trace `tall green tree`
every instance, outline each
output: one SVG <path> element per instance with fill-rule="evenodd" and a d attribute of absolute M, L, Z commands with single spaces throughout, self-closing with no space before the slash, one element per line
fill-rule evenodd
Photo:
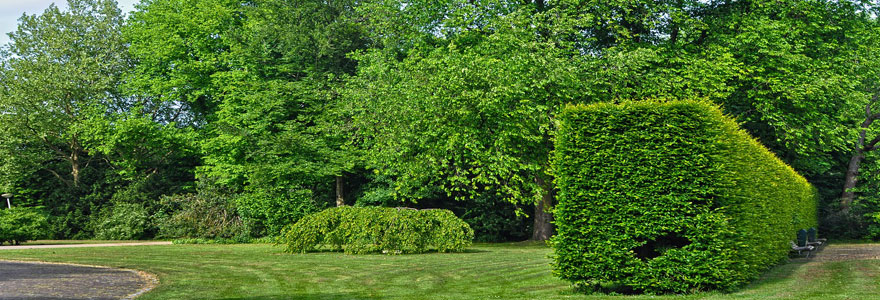
<path fill-rule="evenodd" d="M 404 5 L 383 3 L 377 10 L 399 11 L 400 17 L 392 18 L 393 13 L 379 13 L 386 17 L 376 26 L 386 47 L 361 54 L 361 72 L 350 83 L 350 99 L 356 109 L 356 126 L 368 150 L 366 155 L 372 166 L 394 178 L 399 197 L 416 199 L 434 197 L 431 192 L 436 186 L 453 198 L 466 199 L 488 194 L 516 203 L 536 203 L 532 238 L 540 241 L 552 235 L 553 177 L 547 163 L 555 130 L 555 115 L 564 104 L 622 100 L 638 97 L 723 97 L 729 92 L 711 81 L 731 77 L 724 67 L 714 68 L 712 59 L 692 57 L 671 60 L 647 38 L 638 43 L 621 38 L 599 38 L 596 32 L 583 29 L 596 27 L 584 22 L 614 15 L 593 2 L 552 4 L 541 1 L 518 3 L 499 1 L 451 1 L 412 1 Z M 414 20 L 407 10 L 436 13 L 420 14 Z M 690 85 L 668 85 L 668 83 L 690 79 Z M 733 60 L 727 56 L 719 55 L 723 67 Z M 601 36 L 613 35 L 607 30 Z"/>
<path fill-rule="evenodd" d="M 173 121 L 184 124 L 203 126 L 210 120 L 220 101 L 220 88 L 213 79 L 213 75 L 230 69 L 235 58 L 231 56 L 232 32 L 241 28 L 244 18 L 243 10 L 248 2 L 237 0 L 198 0 L 194 1 L 148 0 L 140 3 L 129 19 L 129 24 L 123 29 L 124 37 L 130 44 L 130 54 L 138 62 L 126 78 L 126 87 L 140 95 L 152 98 L 151 102 L 172 103 L 177 107 L 182 108 L 169 116 Z"/>
<path fill-rule="evenodd" d="M 6 173 L 21 176 L 23 172 L 47 171 L 70 188 L 80 187 L 83 173 L 95 157 L 89 154 L 82 143 L 88 120 L 104 115 L 106 109 L 123 100 L 118 85 L 125 70 L 130 66 L 125 45 L 119 31 L 124 22 L 123 16 L 114 1 L 82 0 L 70 0 L 67 12 L 52 5 L 40 15 L 23 15 L 17 30 L 10 34 L 11 43 L 0 53 L 0 68 L 2 72 L 0 86 L 0 118 L 4 143 L 0 147 L 4 158 L 3 167 L 18 172 Z M 59 161 L 67 170 L 54 168 Z M 15 180 L 7 177 L 6 182 Z"/>
<path fill-rule="evenodd" d="M 116 202 L 143 202 L 150 206 L 159 195 L 178 191 L 192 181 L 193 156 L 192 131 L 177 125 L 173 117 L 179 110 L 177 105 L 132 93 L 123 87 L 129 71 L 136 63 L 129 55 L 127 42 L 121 32 L 126 22 L 115 1 L 99 0 L 71 0 L 66 11 L 52 5 L 40 15 L 23 15 L 17 30 L 10 34 L 11 42 L 0 55 L 0 105 L 3 139 L 10 142 L 1 145 L 5 184 L 30 205 L 42 205 L 49 208 L 56 237 L 88 237 L 90 216 L 110 207 Z"/>
<path fill-rule="evenodd" d="M 145 95 L 166 100 L 187 108 L 184 114 L 195 118 L 194 124 L 201 132 L 200 150 L 204 163 L 197 172 L 236 194 L 241 213 L 269 234 L 274 234 L 289 222 L 335 198 L 338 204 L 344 204 L 344 175 L 357 165 L 358 157 L 342 147 L 346 139 L 345 116 L 334 109 L 341 77 L 354 73 L 357 63 L 345 55 L 369 45 L 362 27 L 353 14 L 358 1 L 295 1 L 273 0 L 251 1 L 197 1 L 186 4 L 176 1 L 155 0 L 143 3 L 125 34 L 132 40 L 132 54 L 140 62 L 130 84 Z"/>

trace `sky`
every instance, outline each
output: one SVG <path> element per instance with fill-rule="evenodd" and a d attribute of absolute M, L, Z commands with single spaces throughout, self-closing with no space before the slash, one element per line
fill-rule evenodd
<path fill-rule="evenodd" d="M 67 9 L 66 0 L 0 0 L 0 45 L 8 44 L 9 40 L 7 33 L 11 32 L 15 30 L 19 19 L 24 12 L 30 15 L 42 13 L 50 4 L 54 3 L 63 9 Z M 116 0 L 123 12 L 129 12 L 133 10 L 134 4 L 140 0 Z"/>

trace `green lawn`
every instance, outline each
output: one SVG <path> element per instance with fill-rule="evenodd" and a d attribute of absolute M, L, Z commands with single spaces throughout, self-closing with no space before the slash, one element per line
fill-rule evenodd
<path fill-rule="evenodd" d="M 0 252 L 0 259 L 63 262 L 110 266 L 142 270 L 159 275 L 161 285 L 140 299 L 880 299 L 880 260 L 833 262 L 797 261 L 776 268 L 755 283 L 734 294 L 713 293 L 683 296 L 589 296 L 574 294 L 568 284 L 551 276 L 548 256 L 552 250 L 541 245 L 507 244 L 477 244 L 468 253 L 385 256 L 381 255 L 347 255 L 339 253 L 283 254 L 280 248 L 269 245 L 188 245 L 6 250 Z"/>

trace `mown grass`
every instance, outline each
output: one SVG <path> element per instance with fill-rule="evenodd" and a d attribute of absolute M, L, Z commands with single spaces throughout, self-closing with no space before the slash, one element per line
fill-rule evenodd
<path fill-rule="evenodd" d="M 187 245 L 5 250 L 0 253 L 1 259 L 81 263 L 142 270 L 158 275 L 161 283 L 156 289 L 144 295 L 141 299 L 880 299 L 880 260 L 864 260 L 833 262 L 797 260 L 773 269 L 758 281 L 732 294 L 711 293 L 679 296 L 638 296 L 582 295 L 573 292 L 567 283 L 552 276 L 548 257 L 551 251 L 547 246 L 532 244 L 477 244 L 465 253 L 433 253 L 418 255 L 348 255 L 331 252 L 303 254 L 284 254 L 279 247 L 258 244 L 254 245 Z"/>

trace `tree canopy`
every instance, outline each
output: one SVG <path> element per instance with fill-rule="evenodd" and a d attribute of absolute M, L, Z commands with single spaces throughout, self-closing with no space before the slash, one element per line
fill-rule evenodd
<path fill-rule="evenodd" d="M 335 205 L 374 205 L 448 208 L 470 223 L 478 235 L 495 240 L 549 237 L 556 189 L 549 159 L 557 129 L 557 115 L 566 104 L 653 100 L 704 100 L 713 102 L 820 189 L 824 229 L 854 236 L 866 236 L 871 223 L 880 228 L 880 203 L 870 196 L 877 187 L 877 127 L 878 38 L 877 7 L 873 2 L 817 0 L 749 1 L 648 0 L 630 1 L 559 0 L 331 0 L 196 0 L 192 1 L 144 0 L 126 17 L 112 0 L 69 0 L 69 10 L 51 6 L 40 15 L 24 15 L 0 53 L 0 167 L 4 189 L 14 192 L 25 206 L 45 206 L 55 237 L 92 236 L 117 215 L 135 211 L 153 221 L 126 225 L 146 237 L 168 232 L 231 232 L 227 230 L 159 230 L 160 220 L 183 220 L 197 211 L 209 211 L 236 227 L 236 235 L 254 237 L 273 235 L 309 212 Z M 203 209 L 204 203 L 223 203 L 219 209 Z"/>

